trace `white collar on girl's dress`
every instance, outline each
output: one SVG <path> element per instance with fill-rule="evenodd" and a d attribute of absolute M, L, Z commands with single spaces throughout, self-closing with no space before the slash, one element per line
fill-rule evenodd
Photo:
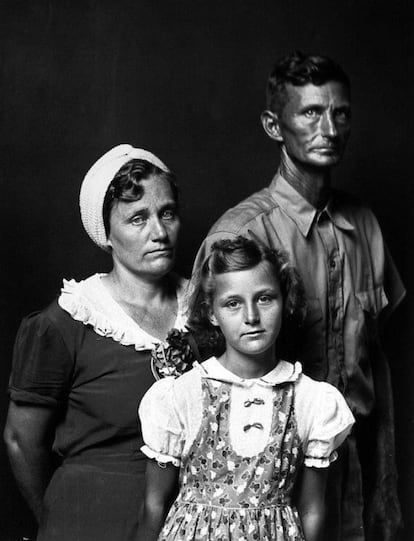
<path fill-rule="evenodd" d="M 91 325 L 96 333 L 102 336 L 109 337 L 123 345 L 133 345 L 136 350 L 150 350 L 161 341 L 144 331 L 122 308 L 112 297 L 101 279 L 106 274 L 98 273 L 80 282 L 63 280 L 63 285 L 58 302 L 60 307 L 70 314 L 72 318 L 86 325 Z M 186 321 L 185 312 L 185 296 L 188 280 L 181 278 L 177 278 L 177 292 L 178 312 L 174 327 L 179 330 L 184 330 Z"/>
<path fill-rule="evenodd" d="M 260 378 L 245 379 L 238 376 L 220 364 L 216 357 L 212 357 L 201 364 L 197 364 L 197 368 L 200 370 L 202 377 L 243 386 L 252 386 L 258 384 L 264 386 L 273 386 L 289 382 L 293 382 L 297 380 L 302 372 L 302 366 L 300 362 L 292 363 L 282 360 L 279 361 L 275 368 Z"/>

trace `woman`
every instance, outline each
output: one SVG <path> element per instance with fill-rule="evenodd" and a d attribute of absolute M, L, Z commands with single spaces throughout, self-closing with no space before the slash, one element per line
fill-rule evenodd
<path fill-rule="evenodd" d="M 65 281 L 60 297 L 42 312 L 30 315 L 23 322 L 18 333 L 9 390 L 11 398 L 5 432 L 5 439 L 16 479 L 39 523 L 38 541 L 135 540 L 143 485 L 144 458 L 139 450 L 142 444 L 141 432 L 137 433 L 137 406 L 141 397 L 153 382 L 150 359 L 152 349 L 164 339 L 171 328 L 184 329 L 183 293 L 186 283 L 172 273 L 177 237 L 180 225 L 177 210 L 177 191 L 172 174 L 158 158 L 149 152 L 121 144 L 102 156 L 88 172 L 81 187 L 80 206 L 83 225 L 94 242 L 112 255 L 113 269 L 107 274 L 96 274 L 81 282 Z M 53 472 L 53 456 L 58 456 L 61 463 Z"/>

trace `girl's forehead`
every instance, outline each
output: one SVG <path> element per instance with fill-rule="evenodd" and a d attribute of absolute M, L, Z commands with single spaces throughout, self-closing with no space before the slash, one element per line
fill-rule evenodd
<path fill-rule="evenodd" d="M 223 273 L 215 275 L 215 294 L 222 295 L 228 292 L 235 292 L 239 291 L 245 293 L 268 288 L 279 289 L 280 285 L 274 267 L 267 261 L 262 261 L 257 265 L 249 269 L 233 271 Z"/>

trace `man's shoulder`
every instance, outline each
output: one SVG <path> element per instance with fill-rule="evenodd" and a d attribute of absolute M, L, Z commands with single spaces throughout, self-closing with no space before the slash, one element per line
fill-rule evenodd
<path fill-rule="evenodd" d="M 216 222 L 210 230 L 209 235 L 225 231 L 230 232 L 237 233 L 244 228 L 247 224 L 261 215 L 269 212 L 278 206 L 277 200 L 273 197 L 270 188 L 266 187 L 261 190 L 254 193 L 236 205 L 225 212 Z"/>
<path fill-rule="evenodd" d="M 361 198 L 354 194 L 340 190 L 334 190 L 333 193 L 334 207 L 351 222 L 360 221 L 376 221 L 375 215 L 368 204 Z"/>

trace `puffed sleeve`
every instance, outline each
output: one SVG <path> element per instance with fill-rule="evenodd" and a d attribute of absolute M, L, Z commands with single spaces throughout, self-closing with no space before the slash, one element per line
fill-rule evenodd
<path fill-rule="evenodd" d="M 9 392 L 12 401 L 33 404 L 55 406 L 64 401 L 68 395 L 72 378 L 74 361 L 69 352 L 61 333 L 55 324 L 41 311 L 30 315 L 23 320 L 17 334 L 14 348 L 12 369 L 9 382 Z"/>
<path fill-rule="evenodd" d="M 304 466 L 321 468 L 328 467 L 330 463 L 337 458 L 337 454 L 335 450 L 341 445 L 350 432 L 355 420 L 344 398 L 338 390 L 330 384 L 323 382 L 317 382 L 318 389 L 318 393 L 314 395 L 314 406 L 308 409 L 310 417 L 308 425 L 309 429 L 306 446 L 304 450 L 305 453 Z"/>
<path fill-rule="evenodd" d="M 158 463 L 163 464 L 170 462 L 175 466 L 180 467 L 182 451 L 185 441 L 183 425 L 179 417 L 178 410 L 174 394 L 174 385 L 175 379 L 171 377 L 167 377 L 156 382 L 147 392 L 141 401 L 139 408 L 139 413 L 144 443 L 145 444 L 141 449 L 144 454 L 150 458 L 155 459 Z"/>

